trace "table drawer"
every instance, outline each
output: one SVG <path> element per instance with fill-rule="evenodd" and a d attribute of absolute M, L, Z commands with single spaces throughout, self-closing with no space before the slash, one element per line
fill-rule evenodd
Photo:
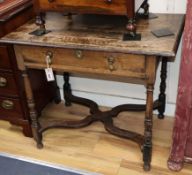
<path fill-rule="evenodd" d="M 25 65 L 32 68 L 46 68 L 46 55 L 50 55 L 51 62 L 50 66 L 54 69 L 60 71 L 67 71 L 77 73 L 105 74 L 129 77 L 138 77 L 140 78 L 145 77 L 146 61 L 145 56 L 120 53 L 93 51 L 74 49 L 54 48 L 42 47 L 16 46 L 16 52 L 24 58 Z"/>
<path fill-rule="evenodd" d="M 0 69 L 10 69 L 11 67 L 11 65 L 8 53 L 8 48 L 5 46 L 0 46 Z"/>
<path fill-rule="evenodd" d="M 65 11 L 75 12 L 86 13 L 92 13 L 111 14 L 117 14 L 126 15 L 127 13 L 127 8 L 131 8 L 130 9 L 130 10 L 135 7 L 130 6 L 135 4 L 131 4 L 127 7 L 126 0 L 83 0 L 35 0 L 38 1 L 39 7 L 40 9 L 44 10 Z"/>
<path fill-rule="evenodd" d="M 22 108 L 20 102 L 20 100 L 19 99 L 15 99 L 0 97 L 0 118 L 6 119 L 7 118 L 21 118 L 23 117 L 22 112 Z"/>
<path fill-rule="evenodd" d="M 18 93 L 15 79 L 13 75 L 14 74 L 8 73 L 0 72 L 0 95 L 4 95 L 8 96 L 6 95 L 13 96 L 18 96 Z"/>

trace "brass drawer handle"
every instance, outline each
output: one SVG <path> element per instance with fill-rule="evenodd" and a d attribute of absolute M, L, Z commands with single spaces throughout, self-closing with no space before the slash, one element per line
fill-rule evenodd
<path fill-rule="evenodd" d="M 48 0 L 48 2 L 52 3 L 53 2 L 56 0 Z"/>
<path fill-rule="evenodd" d="M 14 107 L 14 103 L 11 101 L 9 100 L 5 100 L 1 103 L 1 107 L 7 110 L 12 110 Z"/>
<path fill-rule="evenodd" d="M 83 52 L 80 50 L 76 50 L 75 53 L 76 58 L 81 59 L 83 58 Z"/>
<path fill-rule="evenodd" d="M 6 87 L 7 85 L 7 79 L 3 77 L 0 77 L 0 87 Z"/>
<path fill-rule="evenodd" d="M 115 64 L 114 66 L 115 60 L 115 58 L 111 56 L 110 55 L 107 59 L 108 62 L 108 66 L 110 71 L 114 71 L 115 69 Z"/>
<path fill-rule="evenodd" d="M 51 51 L 47 51 L 46 54 L 46 56 L 45 60 L 48 67 L 52 64 L 53 53 Z"/>
<path fill-rule="evenodd" d="M 105 0 L 106 3 L 111 4 L 112 2 L 112 0 Z"/>

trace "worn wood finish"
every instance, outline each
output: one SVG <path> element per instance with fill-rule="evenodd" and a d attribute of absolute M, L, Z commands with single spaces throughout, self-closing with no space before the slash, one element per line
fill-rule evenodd
<path fill-rule="evenodd" d="M 125 31 L 124 27 L 126 20 L 120 20 L 119 17 L 93 16 L 73 16 L 73 23 L 70 23 L 67 18 L 59 14 L 52 13 L 47 15 L 47 29 L 53 31 L 43 36 L 38 37 L 28 34 L 33 31 L 37 28 L 33 21 L 31 21 L 0 40 L 0 42 L 13 43 L 27 45 L 29 45 L 29 41 L 31 41 L 30 45 L 41 46 L 52 46 L 62 48 L 66 48 L 81 49 L 111 52 L 120 52 L 134 54 L 152 55 L 159 56 L 175 57 L 177 49 L 178 43 L 180 39 L 183 28 L 184 20 L 184 15 L 158 14 L 158 18 L 146 21 L 142 19 L 138 20 L 137 27 L 139 32 L 143 36 L 141 41 L 136 41 L 126 42 L 122 41 L 122 35 Z M 173 36 L 158 38 L 154 36 L 151 32 L 153 30 L 160 29 L 163 28 L 169 28 L 174 34 Z"/>
<path fill-rule="evenodd" d="M 44 71 L 29 69 L 25 69 L 22 60 L 18 65 L 21 72 L 18 79 L 22 82 L 20 82 L 20 93 L 22 100 L 23 103 L 24 101 L 23 107 L 25 111 L 25 113 L 24 117 L 29 120 L 29 119 L 29 115 L 33 116 L 33 114 L 37 116 L 41 114 L 42 109 L 51 101 L 52 101 L 56 98 L 58 98 L 59 93 L 58 95 L 57 91 L 55 92 L 56 83 L 55 82 L 51 83 L 48 83 L 45 78 L 45 74 Z M 37 121 L 34 118 L 30 119 L 31 122 L 29 123 L 32 127 L 33 135 L 36 140 L 35 134 L 35 130 L 34 128 L 39 125 L 34 123 Z M 25 95 L 25 91 L 29 90 L 29 94 L 26 94 L 26 97 Z M 21 81 L 22 80 L 21 74 L 23 77 L 24 81 Z M 31 82 L 33 82 L 32 85 L 31 84 L 30 86 Z M 30 76 L 30 80 L 29 82 L 29 78 Z"/>
<path fill-rule="evenodd" d="M 151 170 L 150 169 L 152 153 L 152 136 L 153 118 L 153 97 L 154 85 L 156 77 L 156 71 L 158 62 L 157 61 L 154 57 L 150 56 L 152 57 L 148 57 L 147 72 L 148 77 L 146 81 L 147 83 L 146 88 L 147 92 L 146 105 L 145 117 L 144 124 L 145 127 L 144 132 L 144 142 L 142 151 L 143 151 L 144 170 L 147 171 Z"/>
<path fill-rule="evenodd" d="M 76 73 L 84 73 L 104 75 L 111 75 L 119 77 L 125 77 L 142 79 L 146 79 L 146 73 L 147 57 L 139 55 L 127 54 L 108 52 L 104 52 L 88 51 L 84 49 L 83 50 L 73 49 L 65 49 L 45 47 L 19 46 L 15 46 L 16 50 L 21 53 L 21 55 L 24 59 L 25 63 L 24 63 L 27 67 L 41 69 L 45 68 L 47 66 L 45 60 L 47 52 L 51 52 L 53 56 L 51 62 L 51 66 L 54 70 L 61 71 L 65 70 L 66 71 Z M 36 52 L 33 51 L 36 50 Z"/>
<path fill-rule="evenodd" d="M 37 143 L 37 147 L 40 148 L 42 147 L 42 144 L 40 140 L 41 140 L 42 136 L 43 135 L 40 135 L 38 131 L 40 127 L 40 125 L 37 118 L 38 116 L 37 109 L 36 111 L 34 97 L 33 92 L 31 86 L 31 85 L 28 74 L 27 75 L 27 71 L 28 70 L 24 69 L 22 70 L 22 74 L 24 82 L 26 95 L 28 107 L 29 109 L 29 113 L 31 121 L 31 126 L 33 134 L 33 136 Z"/>
<path fill-rule="evenodd" d="M 159 56 L 166 56 L 171 57 L 175 56 L 176 48 L 177 43 L 180 37 L 183 26 L 183 15 L 162 15 L 157 19 L 152 20 L 148 23 L 144 20 L 140 21 L 141 32 L 147 36 L 140 42 L 123 42 L 119 36 L 122 30 L 121 25 L 116 25 L 115 22 L 106 27 L 105 25 L 102 33 L 102 25 L 97 25 L 100 20 L 89 21 L 90 17 L 75 17 L 77 22 L 73 24 L 65 23 L 59 28 L 57 23 L 52 23 L 52 32 L 40 37 L 28 35 L 36 28 L 32 22 L 26 25 L 2 39 L 5 43 L 13 42 L 19 69 L 23 72 L 25 87 L 32 123 L 33 133 L 38 147 L 42 148 L 42 133 L 48 129 L 57 127 L 70 128 L 77 128 L 86 126 L 96 121 L 101 121 L 107 131 L 115 135 L 129 139 L 137 143 L 141 147 L 143 152 L 144 170 L 149 171 L 150 167 L 152 152 L 152 130 L 153 124 L 152 111 L 160 107 L 161 103 L 157 101 L 153 104 L 153 92 L 156 75 L 157 66 L 159 62 Z M 73 96 L 70 88 L 69 77 L 69 73 L 89 74 L 98 75 L 102 77 L 109 76 L 123 78 L 141 79 L 146 86 L 147 96 L 146 105 L 122 105 L 105 112 L 101 111 L 96 103 L 90 100 Z M 54 71 L 65 72 L 64 77 L 65 82 L 64 87 L 64 96 L 66 99 L 66 106 L 70 106 L 73 103 L 81 104 L 90 108 L 90 114 L 83 119 L 72 121 L 40 121 L 38 114 L 35 109 L 35 103 L 32 88 L 32 82 L 30 82 L 27 69 L 31 68 L 38 69 L 43 69 L 46 67 L 45 60 L 48 56 L 50 60 L 50 66 Z M 145 110 L 144 134 L 123 129 L 114 124 L 115 117 L 122 111 L 131 111 L 135 110 L 140 111 Z M 174 36 L 163 38 L 156 38 L 151 34 L 151 30 L 155 29 L 160 22 L 161 26 L 169 26 L 175 32 Z M 163 42 L 168 47 L 163 46 L 159 47 Z M 172 24 L 177 22 L 177 28 Z M 152 45 L 147 45 L 149 41 Z"/>

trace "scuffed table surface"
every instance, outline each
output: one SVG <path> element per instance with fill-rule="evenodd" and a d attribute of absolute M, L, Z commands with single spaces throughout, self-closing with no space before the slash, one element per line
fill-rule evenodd
<path fill-rule="evenodd" d="M 53 47 L 68 48 L 76 48 L 80 49 L 110 51 L 129 53 L 151 55 L 172 57 L 176 57 L 175 56 L 179 42 L 183 29 L 184 19 L 184 15 L 172 14 L 158 14 L 158 18 L 152 19 L 141 19 L 137 20 L 138 33 L 142 34 L 142 41 L 123 41 L 122 39 L 123 33 L 126 33 L 125 25 L 127 21 L 126 17 L 122 17 L 93 15 L 74 15 L 71 21 L 65 16 L 61 14 L 57 13 L 48 13 L 46 17 L 46 29 L 52 31 L 48 34 L 41 36 L 36 36 L 28 34 L 38 28 L 33 20 L 22 26 L 13 32 L 2 38 L 0 42 L 7 43 L 29 45 L 49 46 Z M 175 35 L 164 37 L 158 38 L 154 36 L 151 32 L 153 30 L 163 29 L 161 28 L 167 28 L 172 31 Z"/>

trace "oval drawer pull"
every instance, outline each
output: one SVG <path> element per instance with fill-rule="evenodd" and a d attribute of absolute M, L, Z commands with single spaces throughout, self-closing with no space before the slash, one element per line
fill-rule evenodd
<path fill-rule="evenodd" d="M 112 2 L 112 0 L 105 0 L 106 3 L 111 4 Z"/>
<path fill-rule="evenodd" d="M 4 100 L 1 104 L 1 107 L 7 110 L 10 110 L 14 108 L 14 103 L 12 101 L 8 100 Z"/>
<path fill-rule="evenodd" d="M 48 67 L 52 64 L 53 53 L 51 51 L 47 51 L 46 54 L 46 56 L 45 60 Z"/>
<path fill-rule="evenodd" d="M 75 53 L 76 58 L 81 59 L 83 58 L 83 52 L 80 50 L 76 50 Z"/>
<path fill-rule="evenodd" d="M 3 77 L 0 77 L 0 87 L 6 87 L 7 85 L 7 79 Z"/>
<path fill-rule="evenodd" d="M 115 69 L 115 64 L 114 66 L 115 60 L 115 58 L 111 56 L 110 55 L 107 59 L 108 62 L 108 66 L 110 71 L 114 71 Z"/>
<path fill-rule="evenodd" d="M 48 2 L 52 3 L 53 2 L 56 0 L 48 0 Z"/>

